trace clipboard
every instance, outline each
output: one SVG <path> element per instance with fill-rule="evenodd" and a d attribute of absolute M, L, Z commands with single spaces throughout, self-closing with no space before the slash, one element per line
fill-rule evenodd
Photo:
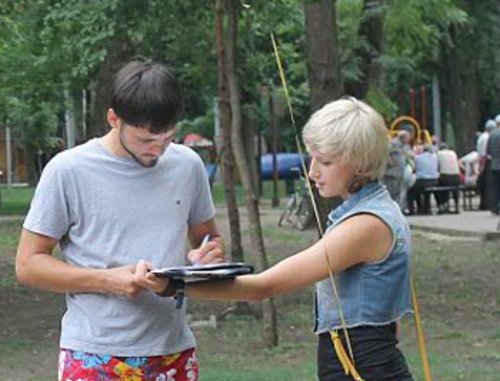
<path fill-rule="evenodd" d="M 154 275 L 161 278 L 180 279 L 187 281 L 209 280 L 226 279 L 233 278 L 237 276 L 251 274 L 254 272 L 253 266 L 244 263 L 234 262 L 223 263 L 204 265 L 180 266 L 168 267 L 151 271 Z"/>

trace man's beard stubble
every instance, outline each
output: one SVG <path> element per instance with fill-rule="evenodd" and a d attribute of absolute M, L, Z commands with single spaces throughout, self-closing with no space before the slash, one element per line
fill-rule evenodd
<path fill-rule="evenodd" d="M 120 143 L 122 147 L 137 163 L 143 167 L 148 168 L 150 168 L 155 167 L 159 160 L 159 157 L 153 159 L 148 163 L 146 163 L 139 158 L 134 152 L 129 149 L 125 143 L 122 132 L 120 131 L 119 137 Z"/>

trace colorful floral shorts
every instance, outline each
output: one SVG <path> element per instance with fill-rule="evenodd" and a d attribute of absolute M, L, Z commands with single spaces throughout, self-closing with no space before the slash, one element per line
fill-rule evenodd
<path fill-rule="evenodd" d="M 195 349 L 190 349 L 178 354 L 164 356 L 144 357 L 115 357 L 104 355 L 89 354 L 65 349 L 61 349 L 59 357 L 59 381 L 198 381 L 198 364 Z"/>

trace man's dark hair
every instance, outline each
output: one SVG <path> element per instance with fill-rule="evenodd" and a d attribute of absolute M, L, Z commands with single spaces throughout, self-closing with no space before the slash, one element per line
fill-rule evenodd
<path fill-rule="evenodd" d="M 125 65 L 116 75 L 111 103 L 111 107 L 124 123 L 134 127 L 145 128 L 154 133 L 160 133 L 172 129 L 183 111 L 183 98 L 180 86 L 172 70 L 163 65 L 149 61 L 142 62 L 134 61 Z"/>

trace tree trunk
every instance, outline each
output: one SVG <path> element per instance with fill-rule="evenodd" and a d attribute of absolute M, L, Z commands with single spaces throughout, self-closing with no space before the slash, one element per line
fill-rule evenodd
<path fill-rule="evenodd" d="M 364 99 L 371 90 L 380 86 L 382 71 L 381 63 L 377 61 L 382 52 L 383 34 L 383 27 L 385 15 L 383 8 L 383 4 L 384 0 L 364 0 L 363 13 L 359 29 L 359 34 L 360 38 L 367 41 L 369 49 L 359 53 L 362 61 L 361 66 L 361 70 L 362 74 L 359 82 L 352 84 L 349 89 L 352 95 L 360 99 Z"/>
<path fill-rule="evenodd" d="M 114 80 L 116 74 L 122 66 L 131 60 L 135 53 L 135 50 L 131 41 L 125 33 L 108 48 L 108 53 L 100 71 L 99 78 L 95 91 L 95 97 L 92 101 L 92 111 L 90 123 L 87 138 L 97 137 L 103 135 L 107 130 L 106 114 L 110 105 Z"/>
<path fill-rule="evenodd" d="M 269 126 L 271 131 L 272 141 L 272 146 L 273 180 L 273 190 L 272 207 L 279 207 L 280 202 L 279 195 L 279 175 L 277 158 L 278 150 L 278 135 L 276 127 L 275 115 L 274 106 L 274 97 L 273 93 L 268 93 L 269 113 Z"/>
<path fill-rule="evenodd" d="M 237 7 L 240 3 L 236 0 L 228 0 L 226 3 L 229 25 L 227 37 L 227 76 L 229 88 L 231 115 L 231 124 L 232 130 L 231 141 L 233 145 L 236 162 L 245 191 L 245 195 L 247 207 L 250 231 L 251 250 L 253 254 L 257 256 L 259 271 L 261 271 L 268 267 L 268 263 L 266 254 L 260 221 L 259 208 L 257 193 L 257 185 L 252 182 L 252 175 L 250 171 L 250 165 L 249 158 L 245 156 L 244 145 L 242 139 L 242 122 L 241 95 L 238 80 L 236 66 L 236 48 L 238 21 L 238 14 Z M 267 347 L 270 348 L 277 345 L 278 340 L 276 322 L 276 313 L 273 299 L 269 299 L 263 302 L 263 310 L 264 340 Z"/>
<path fill-rule="evenodd" d="M 338 47 L 338 36 L 336 23 L 335 2 L 330 0 L 310 1 L 306 0 L 304 4 L 306 31 L 309 80 L 311 105 L 312 111 L 316 111 L 329 102 L 338 99 L 343 93 L 343 86 L 340 73 L 340 61 Z M 319 196 L 314 186 L 313 188 L 315 201 L 317 206 L 321 224 L 320 231 L 324 230 L 328 217 L 329 212 L 341 203 L 340 198 L 324 199 Z"/>
<path fill-rule="evenodd" d="M 224 43 L 224 17 L 223 0 L 216 0 L 215 26 L 216 38 L 216 48 L 218 68 L 218 89 L 220 126 L 223 132 L 224 172 L 224 183 L 230 234 L 230 260 L 236 262 L 244 262 L 244 254 L 241 233 L 240 217 L 237 202 L 235 178 L 237 178 L 236 174 L 235 161 L 231 141 L 231 112 L 229 102 L 226 72 L 226 61 Z M 236 302 L 236 313 L 250 310 L 248 302 Z"/>
<path fill-rule="evenodd" d="M 76 125 L 74 115 L 74 104 L 72 96 L 69 90 L 69 83 L 65 83 L 63 92 L 65 108 L 64 113 L 65 128 L 66 146 L 67 149 L 73 148 L 76 144 Z"/>
<path fill-rule="evenodd" d="M 256 186 L 255 191 L 258 199 L 260 200 L 261 193 L 258 186 L 259 182 L 258 170 L 257 161 L 256 159 L 258 155 L 256 151 L 256 123 L 254 119 L 247 113 L 242 113 L 242 136 L 241 138 L 243 142 L 245 151 L 245 155 L 248 159 L 248 162 L 250 166 L 251 182 L 253 184 Z M 245 99 L 243 97 L 243 103 L 245 103 Z"/>
<path fill-rule="evenodd" d="M 234 155 L 231 142 L 231 118 L 227 84 L 226 69 L 226 62 L 224 44 L 224 34 L 223 17 L 224 13 L 223 6 L 223 0 L 216 0 L 216 17 L 215 21 L 216 33 L 216 44 L 218 68 L 218 84 L 219 106 L 220 123 L 223 133 L 224 155 L 225 153 L 224 166 L 224 179 L 226 200 L 227 206 L 231 240 L 231 260 L 240 262 L 244 261 L 239 214 L 236 195 L 235 176 L 236 171 Z"/>
<path fill-rule="evenodd" d="M 337 29 L 335 21 L 335 1 L 327 0 L 321 0 L 319 1 L 306 1 L 304 5 L 305 14 L 306 36 L 307 43 L 308 71 L 311 99 L 311 104 L 314 111 L 320 108 L 327 103 L 340 97 L 343 93 L 343 88 L 340 71 L 340 61 L 338 49 L 338 44 Z"/>
<path fill-rule="evenodd" d="M 451 34 L 454 41 L 454 48 L 449 48 L 444 50 L 444 54 L 447 76 L 446 80 L 447 84 L 447 98 L 451 115 L 452 128 L 454 132 L 457 153 L 460 157 L 474 148 L 474 135 L 478 126 L 480 117 L 480 101 L 477 76 L 477 72 L 475 62 L 467 58 L 467 49 L 472 50 L 473 42 L 469 40 L 458 31 L 452 30 Z"/>

